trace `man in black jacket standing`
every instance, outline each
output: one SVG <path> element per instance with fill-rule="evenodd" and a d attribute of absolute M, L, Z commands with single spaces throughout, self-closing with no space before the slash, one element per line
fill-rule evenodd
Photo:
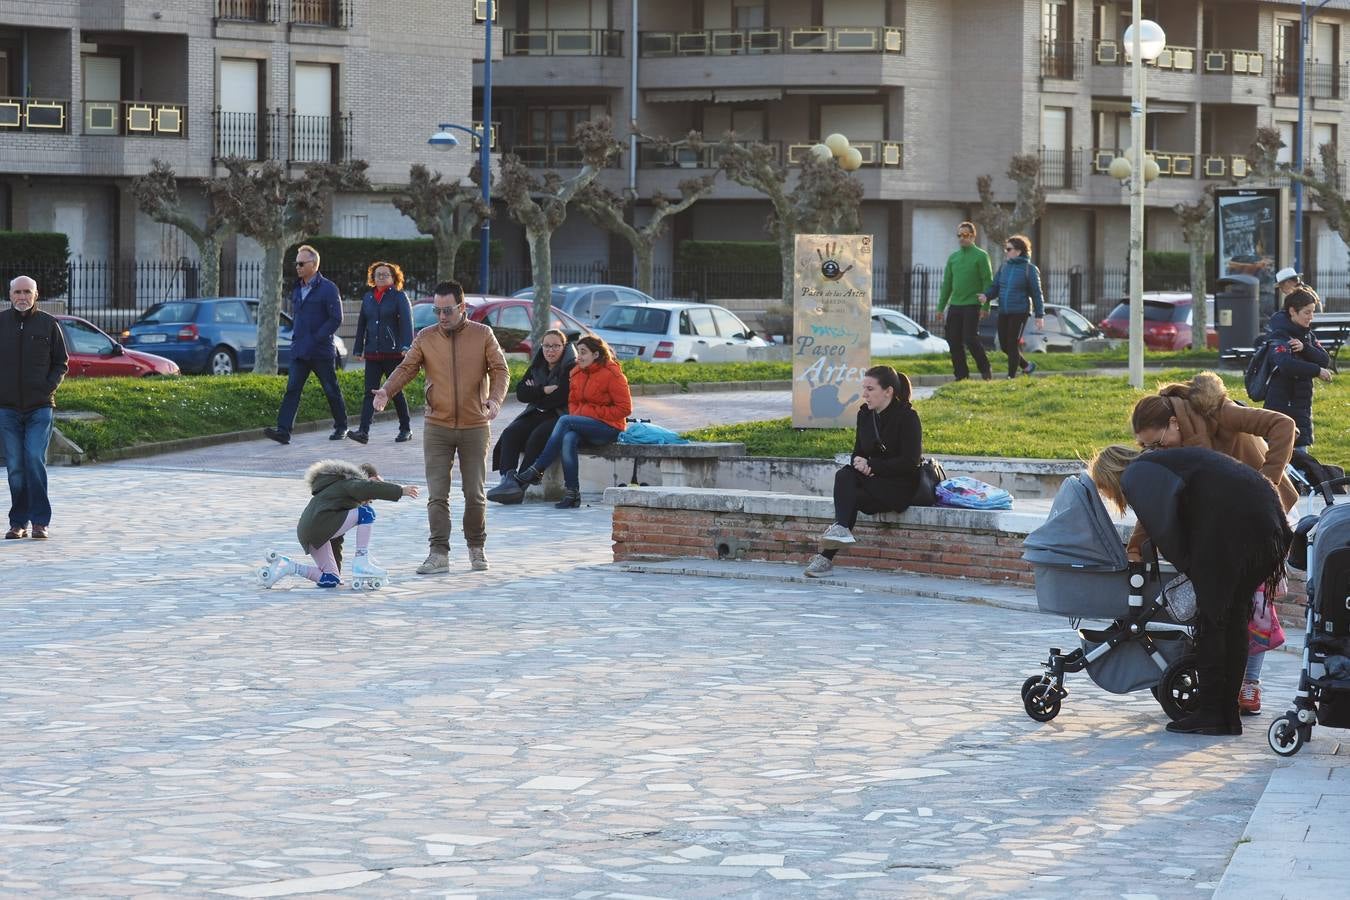
<path fill-rule="evenodd" d="M 6 539 L 26 538 L 30 522 L 32 539 L 47 539 L 51 516 L 45 460 L 53 429 L 54 395 L 68 370 L 68 356 L 59 323 L 54 317 L 36 309 L 38 294 L 36 281 L 28 276 L 18 276 L 9 283 L 11 308 L 0 314 L 0 437 L 3 443 L 11 501 Z"/>

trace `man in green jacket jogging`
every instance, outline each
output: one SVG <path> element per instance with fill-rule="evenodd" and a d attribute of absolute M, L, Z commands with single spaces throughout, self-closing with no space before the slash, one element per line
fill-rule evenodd
<path fill-rule="evenodd" d="M 979 321 L 989 310 L 979 297 L 992 279 L 992 269 L 988 253 L 975 245 L 976 226 L 967 220 L 957 226 L 956 234 L 961 248 L 949 256 L 945 266 L 938 307 L 939 316 L 946 312 L 945 335 L 949 345 L 955 379 L 962 380 L 970 376 L 965 350 L 969 350 L 984 380 L 990 380 L 992 376 L 989 360 L 978 336 Z"/>

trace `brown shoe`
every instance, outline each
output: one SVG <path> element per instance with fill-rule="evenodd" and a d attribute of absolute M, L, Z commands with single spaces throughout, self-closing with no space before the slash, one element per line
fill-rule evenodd
<path fill-rule="evenodd" d="M 32 525 L 31 538 L 43 540 L 48 539 L 48 526 L 42 525 Z"/>
<path fill-rule="evenodd" d="M 1244 680 L 1238 696 L 1238 704 L 1241 715 L 1255 715 L 1261 712 L 1261 694 L 1259 682 Z"/>
<path fill-rule="evenodd" d="M 5 540 L 21 539 L 27 537 L 27 529 L 21 526 L 16 526 L 10 528 L 5 535 Z"/>

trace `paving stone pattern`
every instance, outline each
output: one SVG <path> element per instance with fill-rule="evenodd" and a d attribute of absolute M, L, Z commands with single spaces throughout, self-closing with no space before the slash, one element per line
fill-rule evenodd
<path fill-rule="evenodd" d="M 1070 646 L 1066 622 L 1021 611 L 877 593 L 835 584 L 789 584 L 622 572 L 610 564 L 608 509 L 491 508 L 488 572 L 471 574 L 455 523 L 450 576 L 412 576 L 426 549 L 422 502 L 379 503 L 373 554 L 394 576 L 383 592 L 321 591 L 295 578 L 261 591 L 251 575 L 266 548 L 290 549 L 305 490 L 299 479 L 156 469 L 147 463 L 53 470 L 53 540 L 0 542 L 0 745 L 0 897 L 233 896 L 679 897 L 1196 896 L 1213 891 L 1277 760 L 1265 747 L 1263 715 L 1241 739 L 1170 736 L 1149 693 L 1114 698 L 1076 675 L 1062 716 L 1045 726 L 1025 717 L 1016 692 L 1050 644 Z M 1277 653 L 1267 664 L 1268 689 L 1288 696 L 1297 660 Z"/>

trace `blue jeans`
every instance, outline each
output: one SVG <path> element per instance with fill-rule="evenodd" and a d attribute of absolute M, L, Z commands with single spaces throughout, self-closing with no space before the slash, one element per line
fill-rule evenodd
<path fill-rule="evenodd" d="M 532 464 L 537 471 L 543 472 L 561 455 L 565 488 L 572 491 L 579 491 L 579 473 L 578 445 L 584 441 L 587 445 L 600 446 L 613 443 L 619 434 L 619 430 L 594 418 L 575 415 L 564 415 L 557 421 L 549 438 L 542 451 Z"/>
<path fill-rule="evenodd" d="M 24 413 L 14 409 L 0 408 L 0 438 L 3 442 L 8 482 L 12 503 L 9 513 L 10 527 L 26 528 L 28 524 L 46 526 L 50 525 L 51 515 L 45 459 L 53 428 L 54 408 L 47 406 Z"/>
<path fill-rule="evenodd" d="M 302 391 L 311 372 L 317 377 L 329 404 L 336 430 L 346 431 L 347 427 L 347 416 L 343 398 L 336 375 L 334 358 L 324 359 L 291 359 L 287 386 L 277 419 L 277 430 L 287 434 L 291 433 L 300 403 Z"/>

